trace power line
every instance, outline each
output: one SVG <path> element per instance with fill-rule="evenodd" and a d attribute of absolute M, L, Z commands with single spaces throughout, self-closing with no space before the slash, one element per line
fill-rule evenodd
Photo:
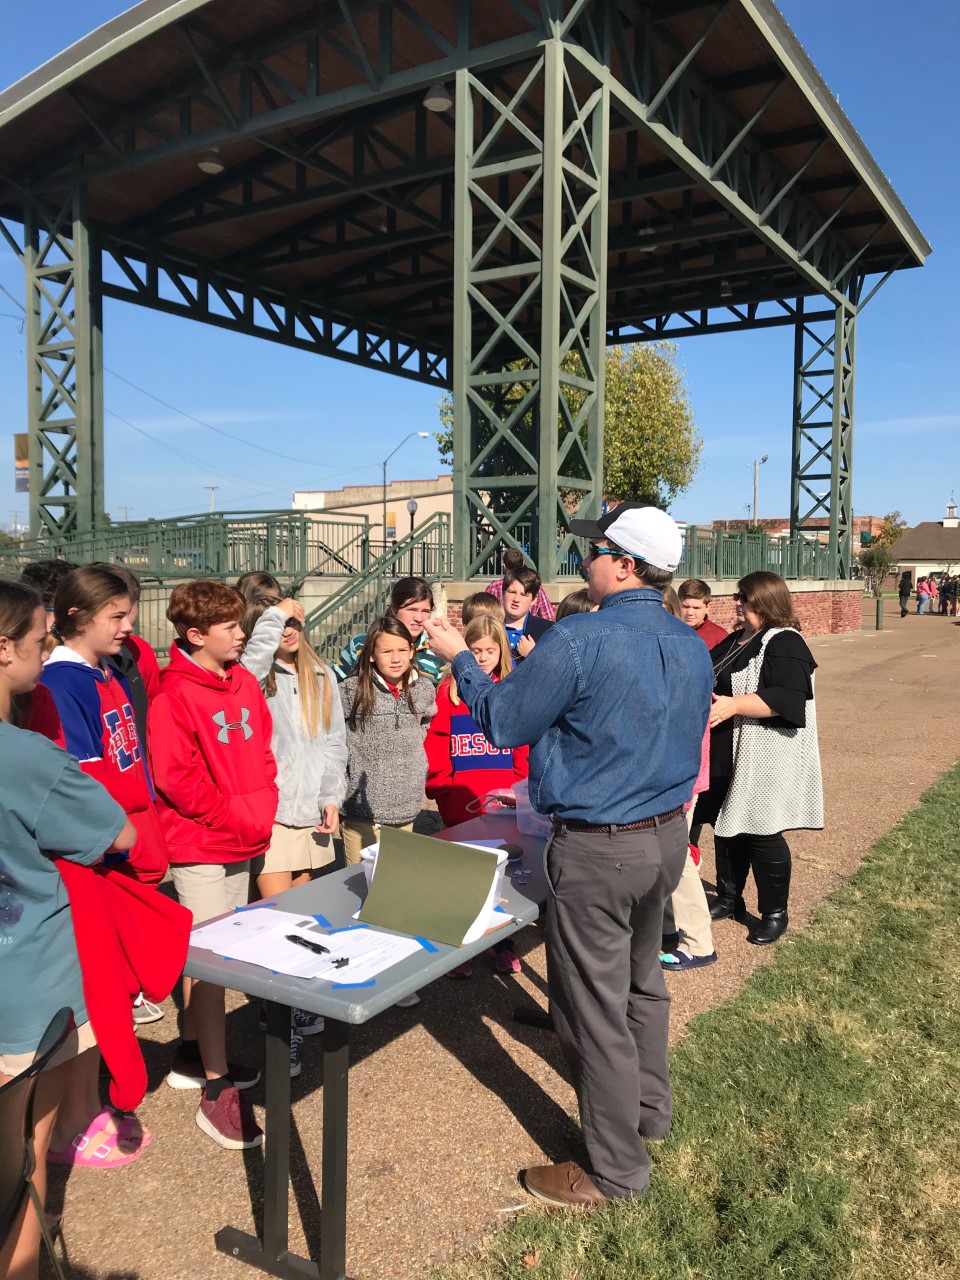
<path fill-rule="evenodd" d="M 216 469 L 205 462 L 159 439 L 142 428 L 137 426 L 111 409 L 105 411 L 131 429 L 167 451 L 212 475 L 237 481 L 254 492 L 278 492 L 266 488 L 244 477 L 222 469 Z"/>
<path fill-rule="evenodd" d="M 233 441 L 271 456 L 285 460 L 303 463 L 312 467 L 323 467 L 325 464 L 317 464 L 316 459 L 308 459 L 295 455 L 290 455 L 259 445 L 205 421 L 177 407 L 113 370 L 105 365 L 104 369 L 117 379 L 171 411 L 204 428 Z"/>

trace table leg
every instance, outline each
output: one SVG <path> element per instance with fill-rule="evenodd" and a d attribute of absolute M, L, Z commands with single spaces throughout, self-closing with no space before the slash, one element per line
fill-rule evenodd
<path fill-rule="evenodd" d="M 323 1054 L 323 1107 L 320 1280 L 345 1280 L 347 1185 L 347 1133 L 348 1109 L 349 1024 L 328 1018 L 325 1023 Z"/>
<path fill-rule="evenodd" d="M 317 1280 L 320 1274 L 316 1264 L 288 1253 L 289 1164 L 291 1111 L 290 1106 L 289 1045 L 291 1011 L 289 1007 L 268 1001 L 267 1008 L 266 1064 L 266 1107 L 264 1161 L 264 1215 L 263 1240 L 232 1227 L 224 1227 L 214 1236 L 218 1250 L 281 1280 Z"/>

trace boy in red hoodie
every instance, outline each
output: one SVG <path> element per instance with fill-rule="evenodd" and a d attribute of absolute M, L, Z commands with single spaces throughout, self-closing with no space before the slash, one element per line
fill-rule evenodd
<path fill-rule="evenodd" d="M 170 664 L 160 673 L 160 691 L 151 703 L 148 727 L 149 758 L 162 823 L 170 851 L 171 870 L 179 901 L 192 911 L 195 925 L 248 903 L 250 860 L 266 851 L 277 809 L 276 765 L 271 750 L 271 717 L 256 678 L 237 663 L 245 636 L 239 623 L 246 604 L 237 591 L 219 582 L 202 580 L 179 585 L 172 593 L 166 615 L 180 637 L 172 646 Z M 173 1088 L 202 1090 L 196 1121 L 201 1130 L 227 1150 L 260 1146 L 264 1137 L 241 1090 L 258 1083 L 260 1071 L 227 1063 L 225 1053 L 225 1002 L 223 988 L 184 977 L 184 1010 L 181 1040 L 166 1082 Z"/>

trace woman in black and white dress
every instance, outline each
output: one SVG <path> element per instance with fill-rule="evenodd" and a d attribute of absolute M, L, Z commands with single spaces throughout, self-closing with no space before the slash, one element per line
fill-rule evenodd
<path fill-rule="evenodd" d="M 718 896 L 710 911 L 713 919 L 745 919 L 744 886 L 751 870 L 756 884 L 760 921 L 747 933 L 750 942 L 760 946 L 776 941 L 787 928 L 791 857 L 784 831 L 823 828 L 823 799 L 814 696 L 814 672 L 817 665 L 800 633 L 787 584 L 777 574 L 756 571 L 740 580 L 735 596 L 738 628 L 710 652 L 716 674 L 711 714 L 710 789 L 699 797 L 694 822 L 714 826 Z"/>

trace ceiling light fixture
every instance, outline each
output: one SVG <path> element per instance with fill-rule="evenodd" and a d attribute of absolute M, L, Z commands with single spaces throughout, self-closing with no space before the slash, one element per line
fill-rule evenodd
<path fill-rule="evenodd" d="M 200 154 L 197 161 L 198 168 L 204 173 L 213 176 L 223 173 L 225 165 L 217 149 L 213 148 Z"/>
<path fill-rule="evenodd" d="M 431 86 L 426 93 L 423 100 L 423 104 L 428 110 L 439 113 L 449 110 L 454 103 L 450 93 L 444 84 L 438 83 Z"/>
<path fill-rule="evenodd" d="M 729 280 L 723 277 L 720 281 L 720 298 L 728 298 L 732 296 L 733 292 Z"/>

